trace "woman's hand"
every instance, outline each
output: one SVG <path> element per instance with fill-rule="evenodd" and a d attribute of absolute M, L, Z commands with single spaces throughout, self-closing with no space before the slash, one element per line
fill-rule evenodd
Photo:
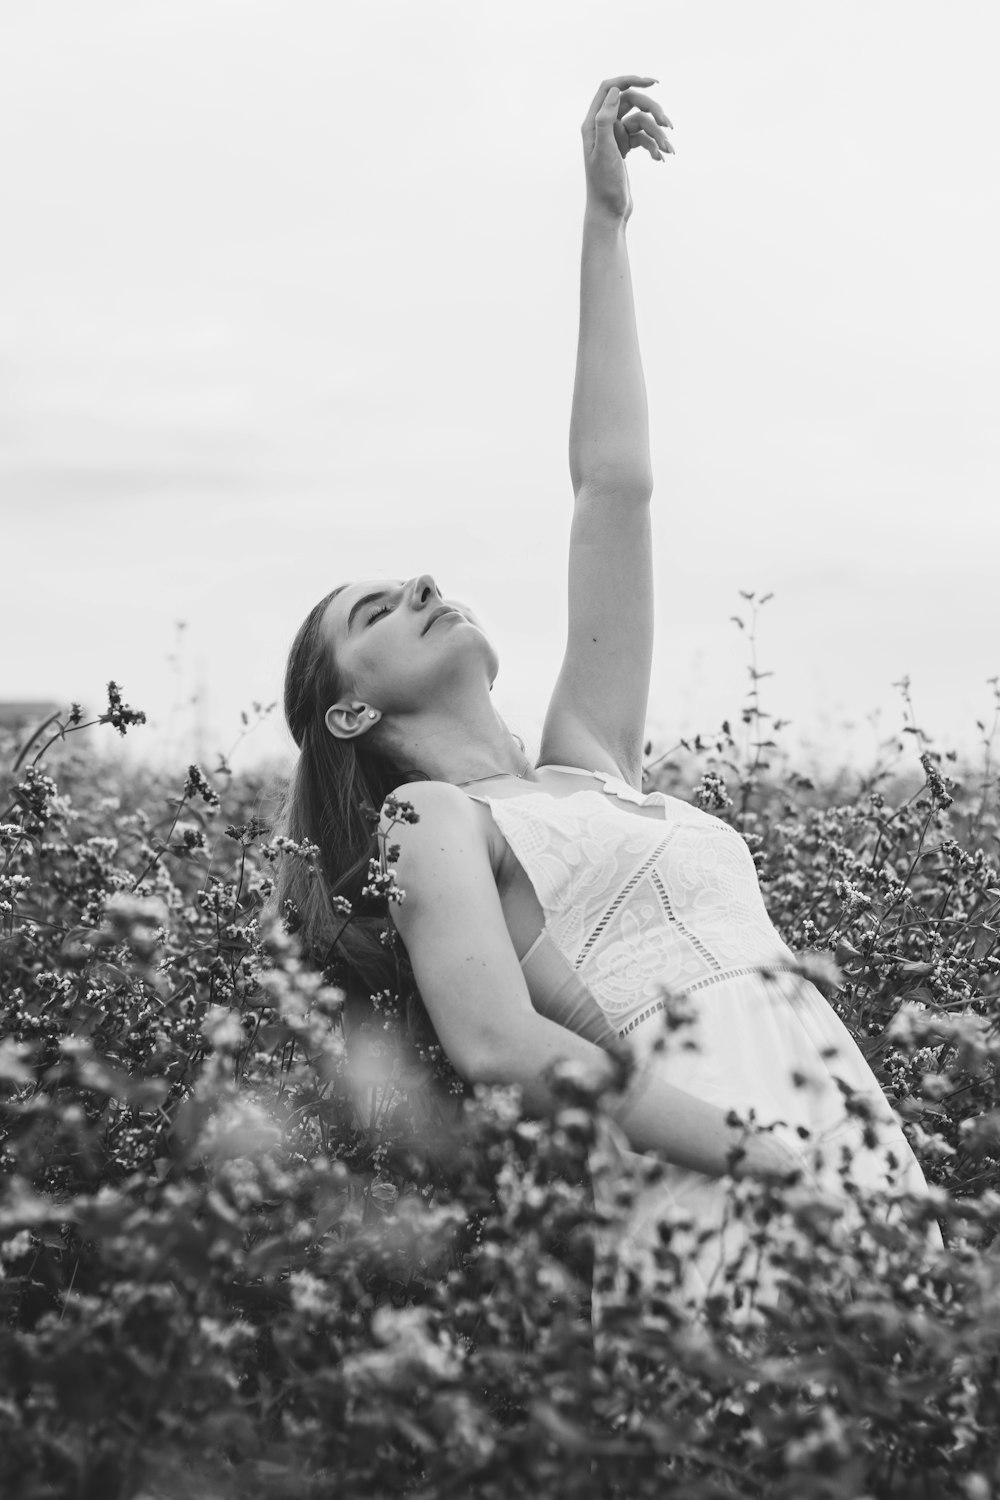
<path fill-rule="evenodd" d="M 584 148 L 588 209 L 594 208 L 626 223 L 632 211 L 632 202 L 624 159 L 631 148 L 642 145 L 657 161 L 674 152 L 665 132 L 672 124 L 660 106 L 636 87 L 654 84 L 657 79 L 625 75 L 604 82 L 600 85 L 581 128 Z"/>
<path fill-rule="evenodd" d="M 808 1185 L 815 1185 L 815 1177 L 805 1157 L 774 1131 L 761 1131 L 748 1136 L 741 1142 L 740 1149 L 743 1153 L 733 1170 L 733 1175 L 738 1178 L 749 1176 L 774 1179 L 786 1178 L 793 1173 L 798 1173 L 802 1182 Z"/>

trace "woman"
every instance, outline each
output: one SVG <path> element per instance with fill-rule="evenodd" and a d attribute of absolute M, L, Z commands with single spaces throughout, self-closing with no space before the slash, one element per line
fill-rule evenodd
<path fill-rule="evenodd" d="M 547 1107 L 546 1068 L 559 1059 L 576 1059 L 599 1080 L 614 1075 L 613 1050 L 625 1046 L 647 1063 L 620 1101 L 616 1116 L 633 1150 L 657 1152 L 668 1164 L 663 1184 L 643 1197 L 624 1230 L 637 1252 L 654 1241 L 657 1214 L 668 1204 L 688 1211 L 699 1227 L 721 1224 L 733 1147 L 744 1147 L 736 1175 L 804 1170 L 835 1176 L 844 1144 L 857 1153 L 854 1179 L 881 1188 L 893 1175 L 885 1153 L 863 1145 L 863 1125 L 845 1109 L 843 1084 L 864 1099 L 900 1163 L 896 1185 L 920 1192 L 924 1178 L 871 1072 L 845 1028 L 815 988 L 794 975 L 795 960 L 766 915 L 751 854 L 740 835 L 719 819 L 670 796 L 641 793 L 641 756 L 652 647 L 651 476 L 647 412 L 626 245 L 632 202 L 623 158 L 637 146 L 664 161 L 671 122 L 645 90 L 656 80 L 628 75 L 601 83 L 582 126 L 586 181 L 578 356 L 570 432 L 570 469 L 575 499 L 570 539 L 568 647 L 544 722 L 539 763 L 533 766 L 491 704 L 498 654 L 469 607 L 441 594 L 434 577 L 342 585 L 320 602 L 302 625 L 290 654 L 284 699 L 289 726 L 302 752 L 288 801 L 283 831 L 319 846 L 324 879 L 297 887 L 286 870 L 276 898 L 292 897 L 316 952 L 336 938 L 369 995 L 383 986 L 387 956 L 370 924 L 342 916 L 366 884 L 374 836 L 364 808 L 383 808 L 381 832 L 399 847 L 394 877 L 406 898 L 389 906 L 427 1014 L 453 1067 L 469 1081 L 518 1083 L 529 1110 Z M 664 987 L 692 1003 L 696 1048 L 656 1048 L 663 1030 Z M 685 1283 L 698 1298 L 718 1274 L 719 1246 L 691 1247 Z M 776 1129 L 751 1136 L 728 1121 L 733 1109 L 740 1115 Z M 418 821 L 398 822 L 389 793 L 411 805 Z"/>

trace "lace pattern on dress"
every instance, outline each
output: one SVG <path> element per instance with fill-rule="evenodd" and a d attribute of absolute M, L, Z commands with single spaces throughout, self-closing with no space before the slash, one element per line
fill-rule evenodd
<path fill-rule="evenodd" d="M 548 933 L 566 960 L 580 975 L 620 1036 L 663 1009 L 663 992 L 691 992 L 733 974 L 782 967 L 795 960 L 767 916 L 752 855 L 741 835 L 712 814 L 659 793 L 643 796 L 613 778 L 602 776 L 604 791 L 589 789 L 563 798 L 535 792 L 508 798 L 483 798 L 537 893 Z M 663 820 L 629 812 L 622 802 L 661 807 Z"/>

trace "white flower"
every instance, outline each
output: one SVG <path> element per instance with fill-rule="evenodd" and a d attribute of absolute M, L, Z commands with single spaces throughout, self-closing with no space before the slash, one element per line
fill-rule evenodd
<path fill-rule="evenodd" d="M 291 1272 L 288 1281 L 292 1303 L 295 1310 L 307 1316 L 317 1316 L 322 1314 L 327 1304 L 324 1298 L 322 1282 L 306 1271 Z"/>

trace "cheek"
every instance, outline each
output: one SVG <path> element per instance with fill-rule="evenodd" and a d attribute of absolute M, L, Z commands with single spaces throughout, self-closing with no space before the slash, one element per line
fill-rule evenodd
<path fill-rule="evenodd" d="M 360 648 L 351 660 L 349 671 L 357 687 L 359 697 L 363 697 L 368 693 L 412 679 L 416 665 L 413 641 L 402 633 L 393 633 L 389 628 L 361 642 Z M 380 630 L 376 624 L 372 629 Z"/>

